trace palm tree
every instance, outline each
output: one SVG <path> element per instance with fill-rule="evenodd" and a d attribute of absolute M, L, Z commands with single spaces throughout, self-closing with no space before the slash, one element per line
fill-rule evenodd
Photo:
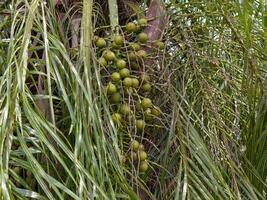
<path fill-rule="evenodd" d="M 1 155 L 0 168 L 0 196 L 2 200 L 22 199 L 153 199 L 266 199 L 267 185 L 267 103 L 266 99 L 267 91 L 267 45 L 266 41 L 267 31 L 266 5 L 264 1 L 191 1 L 187 0 L 173 1 L 152 0 L 148 1 L 135 0 L 121 1 L 88 0 L 80 1 L 6 0 L 0 3 L 0 151 Z M 110 81 L 110 73 L 117 71 L 115 61 L 104 67 L 99 58 L 105 55 L 108 48 L 114 51 L 117 57 L 123 58 L 130 67 L 131 78 L 139 80 L 137 88 L 126 88 L 126 83 L 113 83 L 117 91 L 120 87 L 122 105 L 115 105 L 106 87 Z M 141 44 L 138 61 L 130 61 L 131 47 L 140 37 L 140 31 L 149 36 L 148 42 Z M 138 33 L 127 33 L 125 25 L 133 21 L 138 27 L 138 19 L 148 19 L 147 25 L 141 25 Z M 122 47 L 111 46 L 117 34 L 124 36 Z M 104 39 L 107 46 L 101 49 L 96 43 L 99 37 Z M 138 69 L 134 69 L 132 62 L 141 64 Z M 152 100 L 153 105 L 147 104 L 144 99 Z"/>

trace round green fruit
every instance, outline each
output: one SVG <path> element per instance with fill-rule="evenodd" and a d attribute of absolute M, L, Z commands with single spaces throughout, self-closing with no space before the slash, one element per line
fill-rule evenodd
<path fill-rule="evenodd" d="M 131 64 L 131 68 L 135 70 L 138 70 L 140 67 L 138 63 L 136 62 L 132 62 Z"/>
<path fill-rule="evenodd" d="M 132 152 L 132 158 L 134 161 L 138 160 L 138 156 L 136 152 Z"/>
<path fill-rule="evenodd" d="M 149 109 L 152 105 L 152 103 L 151 99 L 147 98 L 144 98 L 141 102 L 142 107 L 145 111 L 148 107 Z"/>
<path fill-rule="evenodd" d="M 145 148 L 143 144 L 139 144 L 139 150 L 145 150 Z"/>
<path fill-rule="evenodd" d="M 128 77 L 126 77 L 123 81 L 123 85 L 128 88 L 132 86 L 132 79 Z"/>
<path fill-rule="evenodd" d="M 114 52 L 113 52 L 109 50 L 107 50 L 104 55 L 104 57 L 107 61 L 111 61 L 115 60 L 116 56 L 115 56 Z"/>
<path fill-rule="evenodd" d="M 147 159 L 147 153 L 146 152 L 141 150 L 141 151 L 138 152 L 138 156 L 141 162 L 142 161 L 143 161 Z"/>
<path fill-rule="evenodd" d="M 116 45 L 118 46 L 122 46 L 124 42 L 124 39 L 122 35 L 116 35 L 113 40 Z"/>
<path fill-rule="evenodd" d="M 130 72 L 129 69 L 125 68 L 124 68 L 122 69 L 121 69 L 119 73 L 122 78 L 124 78 L 130 76 Z"/>
<path fill-rule="evenodd" d="M 132 22 L 128 22 L 130 23 L 127 23 L 126 27 L 126 31 L 129 33 L 135 32 L 136 30 L 136 25 Z"/>
<path fill-rule="evenodd" d="M 139 44 L 135 43 L 134 42 L 131 46 L 131 49 L 135 51 L 141 50 L 139 49 L 141 48 Z"/>
<path fill-rule="evenodd" d="M 122 59 L 118 59 L 116 62 L 116 65 L 118 69 L 122 69 L 126 67 L 126 61 Z"/>
<path fill-rule="evenodd" d="M 121 100 L 121 96 L 119 92 L 117 92 L 113 94 L 112 93 L 111 100 L 113 103 L 119 103 Z"/>
<path fill-rule="evenodd" d="M 144 172 L 148 170 L 148 165 L 147 161 L 141 161 L 139 167 L 140 172 Z"/>
<path fill-rule="evenodd" d="M 116 72 L 113 72 L 111 75 L 112 82 L 113 81 L 117 82 L 117 81 L 121 80 L 121 76 L 120 73 Z"/>
<path fill-rule="evenodd" d="M 160 108 L 155 106 L 156 107 L 153 107 L 151 111 L 152 115 L 157 116 L 155 117 L 159 117 L 161 113 L 161 112 Z"/>
<path fill-rule="evenodd" d="M 137 56 L 134 52 L 130 52 L 129 55 L 129 59 L 132 61 L 136 61 L 137 60 Z"/>
<path fill-rule="evenodd" d="M 147 42 L 149 38 L 147 34 L 143 32 L 142 32 L 138 35 L 138 39 L 140 43 L 146 43 Z"/>
<path fill-rule="evenodd" d="M 134 88 L 138 88 L 139 87 L 139 83 L 138 79 L 134 78 L 132 78 L 132 87 Z"/>
<path fill-rule="evenodd" d="M 147 26 L 147 22 L 148 24 L 147 19 L 143 18 L 142 18 L 138 20 L 138 24 L 141 26 Z"/>
<path fill-rule="evenodd" d="M 131 110 L 129 105 L 128 104 L 125 104 L 121 105 L 120 109 L 120 113 L 123 115 L 128 115 L 129 114 Z"/>
<path fill-rule="evenodd" d="M 141 111 L 142 110 L 142 106 L 140 102 L 139 101 L 136 105 L 136 109 L 137 111 Z"/>
<path fill-rule="evenodd" d="M 145 73 L 144 72 L 141 76 L 141 81 L 144 83 L 146 83 L 150 81 L 150 79 L 149 75 L 148 75 Z"/>
<path fill-rule="evenodd" d="M 139 142 L 135 140 L 133 140 L 131 146 L 132 144 L 132 147 L 133 151 L 137 152 L 139 148 Z"/>
<path fill-rule="evenodd" d="M 146 83 L 142 85 L 142 91 L 145 92 L 149 92 L 151 90 L 151 86 L 150 83 Z"/>
<path fill-rule="evenodd" d="M 106 67 L 108 63 L 107 62 L 105 59 L 106 58 L 100 57 L 98 61 L 100 65 Z"/>
<path fill-rule="evenodd" d="M 107 87 L 107 93 L 109 94 L 113 94 L 117 92 L 117 88 L 116 85 L 112 84 L 114 83 L 109 83 Z"/>
<path fill-rule="evenodd" d="M 101 38 L 98 38 L 96 41 L 96 46 L 100 48 L 102 48 L 106 46 L 106 43 L 105 39 Z"/>
<path fill-rule="evenodd" d="M 157 40 L 155 43 L 155 44 L 158 48 L 162 50 L 163 49 L 165 48 L 165 44 L 161 41 Z"/>
<path fill-rule="evenodd" d="M 121 115 L 119 113 L 116 113 L 112 114 L 112 119 L 115 124 L 119 124 L 121 121 Z"/>
<path fill-rule="evenodd" d="M 147 52 L 146 51 L 141 49 L 142 50 L 140 50 L 137 52 L 137 56 L 142 59 L 146 58 L 147 56 Z"/>
<path fill-rule="evenodd" d="M 150 108 L 149 108 L 145 110 L 144 114 L 146 121 L 152 121 L 153 119 L 153 117 L 152 112 Z"/>
<path fill-rule="evenodd" d="M 143 120 L 136 120 L 136 128 L 140 130 L 144 129 L 145 127 L 145 121 Z"/>

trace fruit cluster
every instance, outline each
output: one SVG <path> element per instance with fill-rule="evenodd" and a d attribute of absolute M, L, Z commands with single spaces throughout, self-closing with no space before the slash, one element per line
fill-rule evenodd
<path fill-rule="evenodd" d="M 155 41 L 151 42 L 148 35 L 142 29 L 147 26 L 147 19 L 142 18 L 136 23 L 130 22 L 122 29 L 121 34 L 118 33 L 110 37 L 102 38 L 104 37 L 95 36 L 95 45 L 97 49 L 98 61 L 101 71 L 101 73 L 105 73 L 107 75 L 103 75 L 103 83 L 106 84 L 106 90 L 110 103 L 110 108 L 112 112 L 112 119 L 115 125 L 120 129 L 127 130 L 131 138 L 136 133 L 145 133 L 146 126 L 155 119 L 159 118 L 161 114 L 160 108 L 154 105 L 152 101 L 149 97 L 152 89 L 151 76 L 151 70 L 149 70 L 149 66 L 146 66 L 146 61 L 153 58 L 153 52 L 162 50 L 164 47 L 164 43 L 160 41 Z M 135 141 L 133 144 L 133 160 L 138 160 L 135 158 L 140 158 L 140 171 L 145 172 L 148 167 L 146 159 L 148 154 L 142 149 L 142 145 Z"/>

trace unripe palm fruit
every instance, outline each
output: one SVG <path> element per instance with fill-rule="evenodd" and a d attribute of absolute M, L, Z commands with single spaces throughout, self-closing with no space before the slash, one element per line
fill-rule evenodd
<path fill-rule="evenodd" d="M 130 72 L 129 69 L 125 68 L 124 68 L 119 71 L 121 72 L 119 72 L 121 77 L 124 78 L 130 76 Z"/>
<path fill-rule="evenodd" d="M 111 61 L 115 60 L 116 56 L 115 56 L 114 52 L 113 52 L 109 50 L 108 50 L 104 53 L 104 57 L 107 61 Z"/>
<path fill-rule="evenodd" d="M 141 161 L 139 167 L 140 172 L 144 172 L 148 170 L 148 165 L 147 161 Z"/>
<path fill-rule="evenodd" d="M 106 67 L 108 63 L 107 62 L 104 57 L 100 57 L 98 61 L 100 65 Z"/>
<path fill-rule="evenodd" d="M 136 25 L 132 22 L 128 22 L 130 23 L 127 23 L 126 27 L 126 31 L 129 33 L 135 32 L 136 30 Z"/>
<path fill-rule="evenodd" d="M 116 82 L 120 80 L 121 80 L 121 76 L 120 73 L 116 72 L 113 72 L 111 75 L 111 77 L 112 81 Z"/>
<path fill-rule="evenodd" d="M 138 79 L 134 78 L 132 78 L 132 87 L 134 88 L 138 88 L 139 87 L 139 83 Z"/>
<path fill-rule="evenodd" d="M 124 40 L 123 36 L 119 35 L 116 35 L 113 40 L 116 45 L 118 46 L 122 46 L 124 42 Z"/>
<path fill-rule="evenodd" d="M 163 42 L 158 40 L 155 42 L 155 44 L 158 48 L 162 50 L 163 48 L 164 50 L 165 46 Z"/>
<path fill-rule="evenodd" d="M 141 162 L 142 161 L 143 161 L 147 159 L 147 153 L 146 152 L 141 150 L 141 151 L 138 152 L 138 156 Z"/>
<path fill-rule="evenodd" d="M 147 121 L 152 121 L 154 117 L 152 114 L 152 112 L 150 108 L 146 109 L 144 113 L 145 119 Z"/>
<path fill-rule="evenodd" d="M 144 129 L 145 125 L 145 121 L 143 120 L 136 120 L 136 128 L 140 130 Z"/>
<path fill-rule="evenodd" d="M 100 48 L 104 48 L 106 46 L 106 42 L 105 39 L 101 38 L 98 38 L 96 41 L 96 46 Z"/>
<path fill-rule="evenodd" d="M 139 150 L 145 150 L 145 148 L 143 144 L 139 144 Z"/>
<path fill-rule="evenodd" d="M 119 113 L 116 113 L 112 114 L 112 119 L 115 124 L 119 124 L 121 121 L 121 115 Z"/>
<path fill-rule="evenodd" d="M 123 115 L 128 115 L 129 114 L 131 110 L 129 105 L 127 104 L 122 104 L 120 107 L 120 113 Z"/>
<path fill-rule="evenodd" d="M 148 107 L 149 109 L 152 105 L 152 103 L 151 99 L 147 98 L 144 98 L 141 102 L 142 107 L 145 111 Z"/>
<path fill-rule="evenodd" d="M 139 148 L 139 142 L 135 140 L 133 140 L 131 146 L 132 144 L 132 147 L 133 151 L 137 152 Z"/>
<path fill-rule="evenodd" d="M 143 18 L 142 18 L 138 20 L 138 24 L 141 26 L 147 26 L 147 19 Z"/>
<path fill-rule="evenodd" d="M 130 52 L 129 55 L 129 59 L 132 61 L 136 61 L 137 60 L 137 56 L 134 52 Z"/>
<path fill-rule="evenodd" d="M 126 77 L 123 81 L 123 85 L 128 88 L 132 86 L 132 79 L 128 77 Z"/>
<path fill-rule="evenodd" d="M 110 96 L 112 102 L 115 103 L 119 103 L 121 100 L 121 96 L 119 92 L 115 92 L 117 93 L 112 94 L 111 98 Z"/>
<path fill-rule="evenodd" d="M 117 88 L 116 85 L 112 84 L 114 83 L 109 83 L 107 87 L 107 93 L 109 94 L 113 94 L 117 92 Z"/>
<path fill-rule="evenodd" d="M 126 67 L 126 61 L 122 59 L 118 59 L 116 62 L 116 65 L 118 69 L 122 69 Z"/>
<path fill-rule="evenodd" d="M 141 49 L 142 50 L 137 51 L 137 54 L 138 58 L 143 59 L 147 57 L 147 52 L 145 50 Z"/>
<path fill-rule="evenodd" d="M 135 43 L 134 42 L 131 46 L 131 50 L 137 51 L 141 49 L 139 48 L 141 48 L 139 44 Z"/>
<path fill-rule="evenodd" d="M 136 62 L 132 62 L 131 65 L 131 69 L 138 70 L 140 67 L 138 63 Z"/>
<path fill-rule="evenodd" d="M 145 73 L 144 72 L 141 76 L 141 81 L 144 83 L 146 83 L 150 81 L 150 79 L 149 75 L 148 75 Z"/>
<path fill-rule="evenodd" d="M 141 43 L 146 43 L 147 42 L 149 38 L 147 34 L 143 32 L 141 32 L 138 36 L 138 41 Z"/>
<path fill-rule="evenodd" d="M 151 111 L 152 115 L 159 117 L 161 113 L 161 112 L 160 108 L 155 106 L 156 107 L 153 107 Z"/>
<path fill-rule="evenodd" d="M 149 92 L 151 90 L 151 86 L 150 83 L 146 83 L 142 85 L 142 91 L 145 92 Z"/>

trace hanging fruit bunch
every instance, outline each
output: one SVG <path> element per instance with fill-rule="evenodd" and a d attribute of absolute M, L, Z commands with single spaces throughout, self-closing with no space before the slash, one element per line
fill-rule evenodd
<path fill-rule="evenodd" d="M 151 66 L 147 66 L 147 61 L 152 59 L 156 53 L 164 48 L 164 43 L 160 41 L 150 41 L 148 36 L 143 30 L 148 24 L 147 19 L 142 18 L 135 22 L 128 22 L 125 26 L 118 30 L 116 34 L 104 37 L 95 36 L 94 40 L 96 48 L 98 63 L 100 68 L 100 72 L 103 78 L 102 81 L 110 103 L 110 109 L 112 113 L 112 120 L 119 130 L 127 135 L 130 144 L 125 152 L 127 152 L 127 157 L 139 167 L 139 172 L 145 172 L 148 168 L 148 156 L 143 145 L 132 138 L 140 138 L 140 142 L 143 137 L 147 134 L 147 127 L 155 125 L 155 121 L 161 117 L 161 111 L 159 107 L 155 105 L 151 98 L 151 93 L 153 89 L 151 79 L 156 77 L 151 69 Z"/>

